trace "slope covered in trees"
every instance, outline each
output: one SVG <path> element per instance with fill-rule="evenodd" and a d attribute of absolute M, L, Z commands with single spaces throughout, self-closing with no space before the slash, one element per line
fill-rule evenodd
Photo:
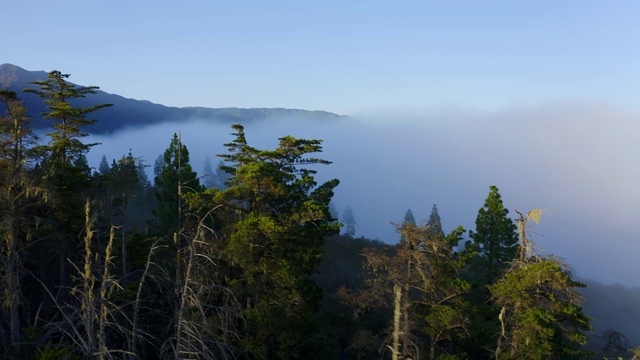
<path fill-rule="evenodd" d="M 584 285 L 572 279 L 569 268 L 552 256 L 532 253 L 526 221 L 540 218 L 536 212 L 511 220 L 496 186 L 491 188 L 467 242 L 462 226 L 446 234 L 435 204 L 424 225 L 417 224 L 411 209 L 397 228 L 399 241 L 393 245 L 356 236 L 355 219 L 350 207 L 343 215 L 344 226 L 331 213 L 331 202 L 338 179 L 318 183 L 317 175 L 329 161 L 321 158 L 322 140 L 282 136 L 274 149 L 260 149 L 249 143 L 243 126 L 235 124 L 218 170 L 212 170 L 218 180 L 202 182 L 191 166 L 188 147 L 176 133 L 155 165 L 153 183 L 147 179 L 143 164 L 131 152 L 110 163 L 105 157 L 96 172 L 88 166 L 85 156 L 93 144 L 83 142 L 83 136 L 93 125 L 92 116 L 111 108 L 92 99 L 98 87 L 79 87 L 68 82 L 68 76 L 54 70 L 47 79 L 29 84 L 30 91 L 46 99 L 45 117 L 55 122 L 53 133 L 39 143 L 31 131 L 29 113 L 16 91 L 0 90 L 0 236 L 0 289 L 4 299 L 0 313 L 0 351 L 5 359 L 233 359 L 361 359 L 365 358 L 420 359 L 558 359 L 586 357 L 583 346 L 590 326 L 575 289 Z M 71 101 L 79 97 L 90 101 L 85 107 Z"/>

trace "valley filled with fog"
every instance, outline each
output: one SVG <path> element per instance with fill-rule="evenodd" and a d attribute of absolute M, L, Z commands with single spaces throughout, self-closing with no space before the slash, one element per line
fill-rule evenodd
<path fill-rule="evenodd" d="M 446 233 L 459 225 L 473 230 L 476 215 L 488 193 L 490 184 L 498 186 L 511 216 L 515 217 L 514 209 L 525 211 L 535 208 L 545 209 L 541 224 L 532 226 L 532 237 L 542 254 L 552 254 L 564 258 L 572 267 L 576 276 L 606 283 L 618 283 L 634 287 L 640 285 L 633 275 L 640 270 L 636 257 L 640 227 L 636 219 L 640 205 L 640 172 L 634 162 L 638 149 L 639 114 L 603 104 L 573 102 L 569 103 L 548 103 L 535 106 L 515 106 L 504 110 L 484 111 L 467 108 L 446 107 L 411 111 L 384 111 L 356 114 L 353 119 L 345 118 L 322 121 L 300 121 L 294 118 L 243 123 L 249 144 L 260 149 L 276 148 L 278 137 L 286 135 L 324 140 L 322 158 L 334 162 L 327 166 L 317 166 L 319 182 L 337 177 L 340 181 L 333 202 L 340 215 L 348 205 L 353 210 L 356 222 L 356 235 L 379 239 L 387 243 L 395 243 L 400 238 L 391 222 L 400 223 L 407 209 L 412 210 L 418 222 L 427 221 L 432 204 L 437 204 Z M 189 149 L 191 166 L 201 175 L 206 157 L 216 165 L 220 159 L 215 156 L 225 151 L 223 144 L 232 140 L 232 128 L 213 119 L 185 119 L 178 122 L 118 131 L 111 135 L 92 135 L 90 140 L 104 143 L 93 148 L 88 156 L 90 166 L 97 167 L 104 154 L 110 163 L 131 151 L 134 157 L 142 157 L 149 166 L 149 179 L 153 180 L 153 163 L 168 146 L 174 132 L 180 132 L 184 143 Z"/>

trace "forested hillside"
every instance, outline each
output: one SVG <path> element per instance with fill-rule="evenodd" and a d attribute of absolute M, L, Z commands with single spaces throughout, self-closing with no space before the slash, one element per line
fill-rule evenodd
<path fill-rule="evenodd" d="M 176 133 L 154 166 L 152 181 L 147 177 L 144 164 L 131 152 L 119 159 L 103 160 L 96 172 L 89 167 L 85 156 L 94 144 L 84 141 L 97 116 L 117 107 L 101 101 L 96 88 L 72 85 L 65 74 L 53 70 L 45 78 L 27 84 L 25 93 L 0 89 L 0 231 L 3 241 L 0 250 L 0 290 L 4 294 L 0 316 L 1 351 L 3 359 L 395 359 L 576 359 L 607 356 L 634 356 L 629 348 L 638 344 L 614 333 L 604 334 L 613 346 L 586 345 L 591 322 L 578 291 L 586 286 L 573 278 L 569 267 L 558 256 L 538 253 L 529 235 L 536 223 L 544 220 L 544 211 L 511 212 L 505 208 L 498 187 L 491 185 L 484 204 L 469 204 L 478 211 L 474 229 L 457 228 L 445 234 L 436 204 L 424 225 L 417 223 L 411 209 L 397 226 L 398 240 L 394 245 L 355 236 L 355 218 L 348 207 L 340 222 L 330 204 L 339 179 L 317 182 L 318 173 L 331 163 L 321 157 L 322 139 L 299 139 L 283 134 L 274 149 L 259 149 L 248 142 L 243 125 L 233 124 L 219 167 L 199 176 L 191 167 L 188 147 Z M 26 93 L 44 100 L 43 118 L 53 130 L 40 140 L 32 132 L 30 110 L 21 99 Z"/>

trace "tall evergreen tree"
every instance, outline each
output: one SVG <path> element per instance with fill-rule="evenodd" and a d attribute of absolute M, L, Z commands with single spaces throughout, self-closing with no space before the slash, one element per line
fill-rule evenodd
<path fill-rule="evenodd" d="M 224 171 L 225 165 L 224 161 L 219 161 L 215 170 L 214 182 L 214 186 L 219 189 L 222 190 L 227 189 L 227 183 L 229 179 L 229 175 Z"/>
<path fill-rule="evenodd" d="M 78 86 L 67 81 L 70 75 L 55 70 L 48 73 L 48 80 L 31 82 L 31 84 L 37 85 L 40 89 L 25 89 L 24 92 L 33 93 L 42 98 L 47 106 L 48 112 L 43 113 L 44 117 L 54 121 L 53 127 L 54 131 L 47 134 L 52 138 L 47 149 L 63 164 L 70 164 L 96 144 L 85 144 L 79 139 L 88 135 L 83 129 L 85 126 L 93 124 L 96 120 L 86 119 L 87 115 L 102 108 L 112 106 L 112 104 L 100 104 L 85 108 L 78 108 L 71 105 L 70 100 L 78 98 L 82 98 L 89 94 L 93 94 L 100 88 L 96 86 Z"/>
<path fill-rule="evenodd" d="M 155 182 L 155 178 L 160 177 L 162 173 L 162 169 L 165 167 L 166 163 L 164 159 L 164 154 L 160 154 L 156 159 L 154 163 L 153 171 L 154 175 L 154 180 Z"/>
<path fill-rule="evenodd" d="M 405 214 L 404 220 L 403 220 L 401 229 L 402 228 L 407 227 L 416 227 L 416 222 L 415 218 L 411 209 L 408 209 Z M 407 240 L 401 232 L 400 240 L 401 242 L 405 242 Z"/>
<path fill-rule="evenodd" d="M 136 161 L 130 152 L 127 156 L 123 156 L 118 162 L 114 161 L 110 171 L 109 192 L 112 197 L 113 208 L 116 210 L 115 216 L 119 219 L 116 223 L 112 222 L 112 225 L 118 224 L 120 228 L 121 238 L 121 254 L 122 276 L 125 277 L 128 273 L 128 254 L 127 250 L 129 219 L 128 209 L 131 201 L 134 196 L 140 196 L 142 188 L 141 187 Z"/>
<path fill-rule="evenodd" d="M 355 237 L 356 229 L 355 230 L 356 221 L 352 209 L 348 206 L 344 209 L 342 217 L 342 222 L 344 223 L 345 229 L 345 234 L 351 237 Z"/>
<path fill-rule="evenodd" d="M 404 219 L 402 225 L 403 226 L 407 225 L 416 226 L 416 222 L 415 218 L 411 209 L 408 209 L 405 214 Z"/>
<path fill-rule="evenodd" d="M 339 180 L 332 180 L 318 186 L 314 179 L 315 170 L 307 169 L 306 165 L 329 164 L 328 161 L 308 156 L 321 151 L 321 140 L 298 139 L 288 136 L 279 139 L 279 146 L 274 150 L 259 150 L 248 145 L 242 125 L 233 125 L 235 140 L 227 145 L 229 153 L 222 156 L 229 165 L 222 168 L 230 175 L 229 188 L 223 191 L 214 191 L 216 203 L 222 205 L 226 215 L 226 224 L 222 234 L 229 241 L 225 253 L 235 268 L 236 279 L 232 281 L 237 296 L 244 306 L 243 311 L 247 323 L 243 341 L 243 349 L 257 358 L 324 358 L 322 351 L 323 341 L 314 318 L 322 292 L 309 277 L 319 265 L 321 249 L 325 236 L 337 233 L 340 225 L 330 221 L 329 204 Z"/>
<path fill-rule="evenodd" d="M 491 284 L 500 278 L 509 266 L 510 262 L 516 258 L 518 237 L 516 230 L 516 226 L 508 216 L 509 211 L 504 206 L 497 186 L 491 186 L 489 194 L 485 201 L 484 205 L 478 212 L 476 220 L 476 231 L 470 231 L 470 237 L 473 241 L 473 244 L 467 243 L 479 254 L 471 263 L 474 273 L 483 277 L 479 280 L 485 284 Z"/>
<path fill-rule="evenodd" d="M 332 200 L 329 205 L 329 211 L 331 216 L 334 221 L 338 221 L 339 219 L 339 214 L 334 202 Z"/>
<path fill-rule="evenodd" d="M 182 142 L 179 134 L 174 134 L 170 144 L 164 153 L 162 161 L 156 160 L 156 169 L 159 173 L 156 174 L 155 181 L 156 190 L 155 194 L 158 202 L 158 207 L 154 214 L 158 218 L 157 229 L 164 235 L 169 235 L 176 234 L 180 231 L 184 217 L 184 206 L 183 195 L 192 192 L 197 192 L 201 190 L 201 186 L 197 174 L 193 171 L 189 161 L 189 152 L 186 146 Z"/>
<path fill-rule="evenodd" d="M 476 255 L 470 261 L 464 272 L 466 280 L 470 281 L 474 286 L 472 291 L 466 296 L 473 305 L 473 311 L 470 323 L 470 332 L 475 335 L 466 340 L 463 345 L 470 359 L 484 359 L 491 356 L 490 349 L 494 348 L 495 335 L 498 330 L 496 319 L 499 313 L 499 309 L 493 305 L 487 286 L 500 280 L 517 255 L 517 237 L 516 226 L 508 216 L 508 211 L 504 206 L 497 187 L 491 186 L 483 207 L 479 210 L 476 220 L 476 232 L 470 231 L 471 241 L 467 241 L 465 245 L 465 252 Z"/>
<path fill-rule="evenodd" d="M 43 182 L 51 188 L 52 202 L 52 215 L 57 223 L 59 243 L 59 269 L 60 285 L 67 287 L 68 283 L 68 268 L 70 244 L 72 240 L 79 240 L 78 235 L 84 225 L 82 211 L 86 198 L 88 190 L 91 186 L 90 169 L 87 164 L 85 156 L 88 151 L 96 143 L 82 143 L 81 138 L 88 136 L 83 127 L 93 124 L 95 120 L 86 118 L 89 114 L 100 109 L 111 106 L 113 104 L 100 104 L 84 108 L 72 106 L 72 100 L 96 93 L 99 88 L 95 86 L 78 86 L 67 81 L 69 75 L 56 70 L 49 72 L 47 80 L 30 82 L 39 87 L 22 90 L 28 93 L 34 93 L 44 100 L 48 111 L 43 113 L 44 118 L 53 121 L 53 131 L 47 134 L 51 139 L 46 146 L 39 147 L 45 154 L 45 159 L 42 166 L 45 171 Z"/>
<path fill-rule="evenodd" d="M 106 155 L 103 155 L 101 159 L 101 161 L 98 168 L 98 173 L 101 175 L 106 175 L 109 173 L 110 169 L 110 167 L 107 160 Z"/>
<path fill-rule="evenodd" d="M 431 230 L 429 230 L 432 235 L 437 236 L 444 236 L 444 230 L 443 232 L 441 221 L 436 204 L 434 204 L 431 211 L 427 224 L 427 227 Z"/>

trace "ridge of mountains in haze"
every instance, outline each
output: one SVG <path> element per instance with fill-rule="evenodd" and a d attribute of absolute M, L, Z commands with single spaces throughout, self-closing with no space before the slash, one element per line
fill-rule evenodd
<path fill-rule="evenodd" d="M 98 90 L 97 93 L 85 98 L 74 99 L 70 102 L 81 107 L 88 107 L 96 104 L 109 103 L 115 105 L 96 112 L 90 117 L 98 121 L 93 125 L 87 128 L 88 132 L 96 134 L 108 134 L 125 128 L 156 124 L 195 118 L 227 124 L 238 123 L 246 123 L 275 118 L 293 118 L 303 121 L 325 121 L 346 119 L 350 117 L 323 111 L 314 111 L 295 109 L 273 108 L 237 108 L 171 107 L 153 103 L 149 101 L 132 99 Z M 40 114 L 46 110 L 46 106 L 40 98 L 34 94 L 21 92 L 26 88 L 38 88 L 30 82 L 47 80 L 48 73 L 44 71 L 29 71 L 13 64 L 1 64 L 0 69 L 0 88 L 15 91 L 26 104 L 33 119 L 33 125 L 35 129 L 51 127 Z"/>

